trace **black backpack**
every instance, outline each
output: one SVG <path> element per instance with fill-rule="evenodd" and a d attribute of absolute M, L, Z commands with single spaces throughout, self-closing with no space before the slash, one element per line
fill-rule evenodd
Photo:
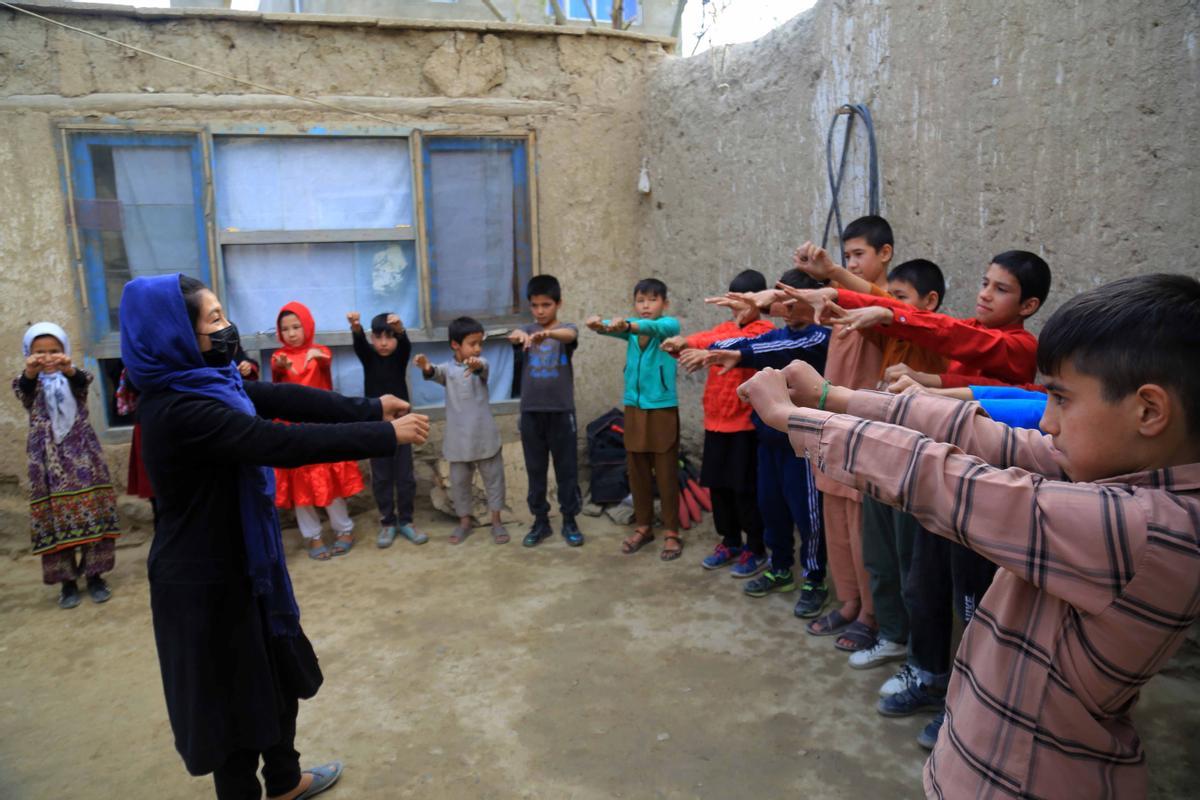
<path fill-rule="evenodd" d="M 589 463 L 591 470 L 590 490 L 591 502 L 600 505 L 618 503 L 629 494 L 629 488 L 623 435 L 624 415 L 619 409 L 612 409 L 593 420 L 586 427 Z"/>

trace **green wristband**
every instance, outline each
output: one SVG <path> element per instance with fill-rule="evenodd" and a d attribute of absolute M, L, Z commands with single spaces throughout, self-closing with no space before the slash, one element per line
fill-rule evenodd
<path fill-rule="evenodd" d="M 817 410 L 825 410 L 825 407 L 829 391 L 832 384 L 830 380 L 825 380 L 823 384 L 821 394 L 817 406 Z"/>

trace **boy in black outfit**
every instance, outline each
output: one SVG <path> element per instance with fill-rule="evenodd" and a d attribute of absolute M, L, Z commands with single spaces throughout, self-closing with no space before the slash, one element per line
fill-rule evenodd
<path fill-rule="evenodd" d="M 548 516 L 551 507 L 546 498 L 549 461 L 553 457 L 559 506 L 563 516 L 562 535 L 569 546 L 582 546 L 584 539 L 575 519 L 582 506 L 578 477 L 577 431 L 574 406 L 572 356 L 577 344 L 578 331 L 575 324 L 558 322 L 557 314 L 561 305 L 561 288 L 557 278 L 547 275 L 531 277 L 526 288 L 534 323 L 511 331 L 509 338 L 522 361 L 520 377 L 520 432 L 528 479 L 528 506 L 535 520 L 522 542 L 527 547 L 534 547 L 552 534 Z"/>
<path fill-rule="evenodd" d="M 393 313 L 380 313 L 371 320 L 371 334 L 369 344 L 360 321 L 360 313 L 351 311 L 346 315 L 352 330 L 354 352 L 364 368 L 364 396 L 374 399 L 390 393 L 408 402 L 409 396 L 406 374 L 412 347 L 402 321 Z M 416 488 L 411 444 L 398 445 L 393 456 L 370 459 L 372 489 L 381 518 L 381 528 L 377 540 L 378 548 L 390 547 L 398 533 L 416 545 L 428 541 L 427 535 L 416 531 L 412 526 L 414 497 Z"/>

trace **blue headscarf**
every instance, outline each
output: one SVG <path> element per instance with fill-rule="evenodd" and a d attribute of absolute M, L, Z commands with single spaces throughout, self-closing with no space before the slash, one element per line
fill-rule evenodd
<path fill-rule="evenodd" d="M 121 355 L 130 380 L 144 396 L 163 391 L 192 393 L 218 400 L 241 412 L 255 416 L 256 409 L 244 390 L 241 376 L 232 363 L 220 368 L 208 367 L 202 358 L 179 283 L 179 274 L 135 278 L 125 286 L 120 306 Z M 283 549 L 280 526 L 274 500 L 275 486 L 272 468 L 239 463 L 238 488 L 240 513 L 249 574 L 255 595 L 262 598 L 273 636 L 292 636 L 299 632 L 299 610 L 294 597 Z"/>

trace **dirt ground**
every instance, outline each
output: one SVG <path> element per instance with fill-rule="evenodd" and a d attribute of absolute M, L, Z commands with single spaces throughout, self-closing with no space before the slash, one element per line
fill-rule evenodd
<path fill-rule="evenodd" d="M 304 558 L 294 530 L 291 568 L 306 630 L 321 659 L 327 682 L 317 697 L 301 706 L 298 745 L 306 765 L 341 758 L 347 771 L 330 798 L 725 798 L 802 796 L 810 798 L 918 798 L 923 753 L 913 738 L 928 719 L 884 720 L 872 706 L 886 671 L 849 671 L 829 640 L 806 636 L 791 611 L 795 595 L 750 600 L 725 573 L 703 573 L 697 561 L 716 539 L 709 528 L 692 532 L 684 559 L 663 565 L 651 549 L 629 558 L 616 550 L 622 530 L 604 518 L 581 518 L 588 544 L 571 550 L 557 537 L 532 552 L 515 541 L 497 548 L 482 529 L 459 548 L 445 543 L 451 524 L 429 516 L 420 521 L 434 540 L 418 548 L 400 540 L 388 551 L 375 549 L 372 519 L 359 516 L 360 544 L 349 556 L 324 564 Z M 150 624 L 144 545 L 119 549 L 111 602 L 62 612 L 54 603 L 55 589 L 41 585 L 38 562 L 28 557 L 0 564 L 0 679 L 5 688 L 0 715 L 0 784 L 4 798 L 90 797 L 179 799 L 212 797 L 210 779 L 188 777 L 175 751 L 166 717 Z M 1190 668 L 1152 680 L 1134 714 L 1148 751 L 1153 797 L 1187 797 L 1200 775 L 1200 677 Z"/>

